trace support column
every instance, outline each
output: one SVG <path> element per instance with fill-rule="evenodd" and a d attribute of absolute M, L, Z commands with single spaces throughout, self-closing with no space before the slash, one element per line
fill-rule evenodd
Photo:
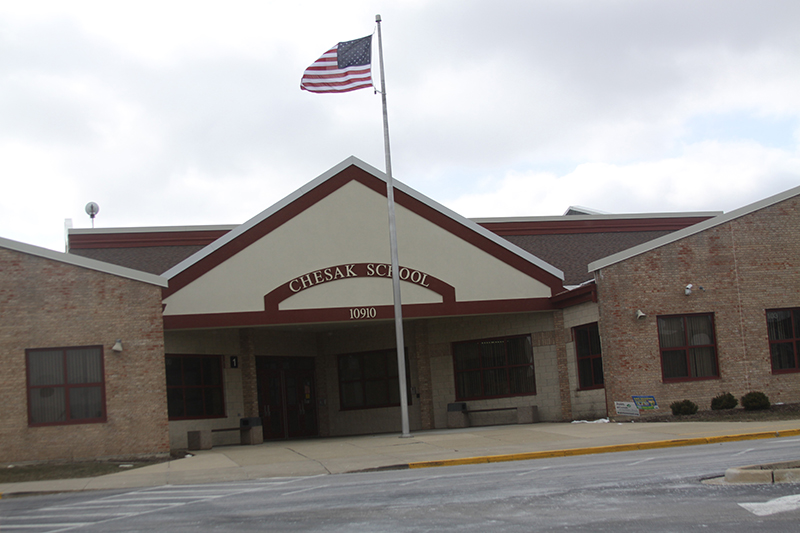
<path fill-rule="evenodd" d="M 563 311 L 559 309 L 554 311 L 554 323 L 555 343 L 559 383 L 561 410 L 561 416 L 562 420 L 567 421 L 572 420 L 571 389 L 570 389 L 569 370 L 566 345 L 568 337 L 568 333 L 564 328 L 564 322 Z"/>
<path fill-rule="evenodd" d="M 329 403 L 334 401 L 329 392 L 329 379 L 336 379 L 337 371 L 334 361 L 334 356 L 323 354 L 322 345 L 320 338 L 321 334 L 316 334 L 315 376 L 317 409 L 317 419 L 318 435 L 322 437 L 331 436 L 330 411 Z"/>
<path fill-rule="evenodd" d="M 434 429 L 433 394 L 433 389 L 431 375 L 430 351 L 428 337 L 428 321 L 418 321 L 414 323 L 414 338 L 416 358 L 417 374 L 417 391 L 420 396 L 418 400 L 420 405 L 420 420 L 422 429 Z"/>
<path fill-rule="evenodd" d="M 259 416 L 258 408 L 257 381 L 254 338 L 254 332 L 252 328 L 243 328 L 239 330 L 240 344 L 240 364 L 242 376 L 242 388 L 244 417 L 255 417 Z"/>

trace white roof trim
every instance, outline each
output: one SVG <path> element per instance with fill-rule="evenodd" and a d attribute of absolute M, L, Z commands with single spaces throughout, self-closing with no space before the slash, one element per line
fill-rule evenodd
<path fill-rule="evenodd" d="M 666 245 L 749 214 L 800 194 L 800 187 L 796 187 L 773 196 L 724 214 L 715 217 L 642 244 L 593 262 L 588 265 L 588 271 L 593 272 L 652 250 Z"/>
<path fill-rule="evenodd" d="M 383 172 L 355 157 L 351 156 L 270 207 L 165 272 L 163 276 L 170 279 L 233 240 L 275 213 L 350 166 L 354 165 L 386 182 L 387 178 Z M 393 178 L 395 188 L 436 210 L 531 263 L 562 280 L 564 276 L 562 271 L 549 264 L 480 226 L 476 223 L 459 215 Z"/>
<path fill-rule="evenodd" d="M 469 220 L 478 223 L 536 222 L 564 222 L 587 221 L 618 220 L 628 220 L 670 218 L 716 217 L 723 213 L 722 211 L 703 211 L 699 212 L 685 212 L 651 213 L 611 214 L 585 215 L 516 217 L 473 218 Z"/>
<path fill-rule="evenodd" d="M 231 230 L 239 226 L 234 224 L 232 225 L 208 225 L 186 226 L 164 226 L 138 227 L 94 228 L 68 228 L 68 234 L 118 234 L 141 233 L 178 232 L 203 231 Z"/>
<path fill-rule="evenodd" d="M 566 211 L 563 214 L 563 216 L 567 216 L 567 214 L 571 211 L 579 212 L 585 215 L 606 215 L 610 213 L 594 209 L 592 209 L 576 205 L 568 207 Z M 568 215 L 573 217 L 574 215 Z"/>
<path fill-rule="evenodd" d="M 168 280 L 164 277 L 92 259 L 84 257 L 60 252 L 0 237 L 0 247 L 35 256 L 64 263 L 129 279 L 163 287 L 168 287 Z"/>

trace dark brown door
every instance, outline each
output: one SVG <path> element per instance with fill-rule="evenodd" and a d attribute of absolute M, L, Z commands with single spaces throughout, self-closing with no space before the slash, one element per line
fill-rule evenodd
<path fill-rule="evenodd" d="M 314 390 L 314 377 L 313 358 L 294 358 L 260 357 L 257 360 L 257 369 L 259 412 L 262 419 L 264 440 L 305 437 L 317 435 L 316 400 Z"/>

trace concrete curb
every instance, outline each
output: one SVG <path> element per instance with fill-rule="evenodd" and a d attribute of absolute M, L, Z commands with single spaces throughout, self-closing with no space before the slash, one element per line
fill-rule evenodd
<path fill-rule="evenodd" d="M 204 462 L 183 462 L 179 469 L 174 463 L 167 463 L 152 471 L 133 476 L 128 473 L 89 478 L 10 483 L 0 484 L 0 499 L 16 495 L 71 492 L 89 490 L 120 489 L 241 480 L 262 479 L 278 475 L 305 476 L 312 470 L 299 468 L 311 464 L 315 473 L 321 468 L 339 473 L 368 472 L 514 461 L 675 447 L 796 436 L 800 436 L 800 429 L 774 429 L 770 431 L 630 443 L 573 448 L 452 459 L 421 461 L 404 463 L 403 452 L 385 454 L 373 452 L 372 461 L 356 461 L 363 466 L 352 465 L 353 470 L 342 469 L 342 460 L 346 463 L 352 449 L 348 446 L 341 456 L 332 455 L 339 460 L 337 469 L 329 469 L 322 462 L 331 459 L 331 454 L 316 458 L 303 455 L 304 461 L 296 461 L 297 452 L 292 450 L 291 473 L 263 467 L 275 458 L 258 453 L 266 450 L 255 447 L 236 448 L 238 462 L 222 454 Z M 595 437 L 603 438 L 642 440 L 645 433 Z M 710 431 L 710 427 L 701 424 L 690 428 L 694 435 L 698 431 Z M 460 446 L 459 440 L 444 447 L 457 454 Z M 367 444 L 361 442 L 364 451 L 377 447 L 370 440 Z M 530 441 L 526 447 L 541 446 L 538 442 Z M 517 445 L 525 446 L 524 439 L 516 438 Z M 774 475 L 769 471 L 770 479 L 782 477 L 782 473 Z M 796 425 L 797 421 L 791 421 L 780 426 Z M 390 455 L 395 462 L 384 464 Z M 376 448 L 384 451 L 387 442 Z M 791 475 L 798 474 L 800 469 L 792 469 Z M 576 442 L 573 434 L 567 442 Z M 407 450 L 419 457 L 416 450 Z M 457 439 L 460 434 L 456 433 L 450 436 Z M 469 439 L 474 436 L 468 433 L 465 438 Z M 510 430 L 504 428 L 503 436 Z M 430 445 L 437 446 L 435 440 Z M 518 425 L 511 428 L 518 430 Z"/>
<path fill-rule="evenodd" d="M 727 483 L 753 483 L 766 484 L 790 482 L 795 483 L 800 482 L 800 461 L 772 463 L 760 465 L 752 465 L 740 467 L 728 468 L 725 473 L 724 480 Z"/>
<path fill-rule="evenodd" d="M 408 463 L 408 468 L 412 469 L 503 462 L 584 455 L 630 451 L 652 449 L 710 444 L 739 441 L 786 437 L 800 435 L 800 429 L 763 432 L 684 439 L 679 439 L 628 444 L 613 445 L 546 451 L 529 452 L 503 455 L 474 457 L 454 459 L 416 462 Z"/>

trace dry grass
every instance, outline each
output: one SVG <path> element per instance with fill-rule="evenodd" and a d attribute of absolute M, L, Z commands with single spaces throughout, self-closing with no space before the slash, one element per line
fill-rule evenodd
<path fill-rule="evenodd" d="M 87 461 L 64 463 L 49 463 L 18 465 L 0 465 L 0 483 L 9 483 L 63 479 L 98 477 L 103 475 L 110 474 L 163 462 L 163 460 L 153 460 L 151 461 L 130 461 L 126 462 L 108 461 Z"/>

